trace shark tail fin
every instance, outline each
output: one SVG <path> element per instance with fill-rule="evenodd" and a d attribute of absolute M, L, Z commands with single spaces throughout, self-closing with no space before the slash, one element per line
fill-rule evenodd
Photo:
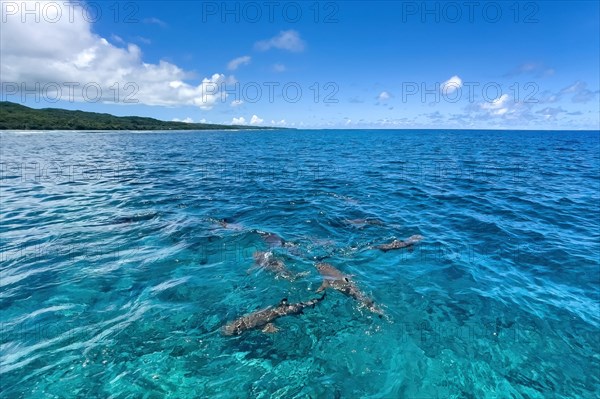
<path fill-rule="evenodd" d="M 317 293 L 323 291 L 330 286 L 328 280 L 323 280 L 323 282 L 320 287 L 316 290 Z"/>
<path fill-rule="evenodd" d="M 306 304 L 312 308 L 314 308 L 316 304 L 317 304 L 325 299 L 326 295 L 326 291 L 325 291 L 320 298 L 316 298 L 309 301 L 309 302 Z"/>

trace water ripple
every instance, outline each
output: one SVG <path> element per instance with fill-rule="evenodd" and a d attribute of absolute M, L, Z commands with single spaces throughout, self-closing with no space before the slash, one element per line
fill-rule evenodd
<path fill-rule="evenodd" d="M 600 397 L 599 360 L 597 353 L 599 265 L 600 140 L 598 132 L 304 131 L 232 132 L 78 132 L 1 132 L 0 221 L 1 397 L 61 397 L 66 391 L 80 397 L 231 397 L 233 386 L 241 397 L 351 397 L 374 398 L 407 397 Z M 320 305 L 297 317 L 280 318 L 277 335 L 253 331 L 234 338 L 220 336 L 220 327 L 229 320 L 287 299 L 292 303 L 313 297 L 322 280 L 314 266 L 316 261 L 327 261 L 354 279 L 358 287 L 386 311 L 380 319 L 340 292 L 331 291 Z M 269 271 L 253 268 L 255 251 L 270 251 L 300 278 L 291 282 Z M 408 250 L 381 252 L 375 246 L 417 234 L 426 237 L 422 244 Z"/>

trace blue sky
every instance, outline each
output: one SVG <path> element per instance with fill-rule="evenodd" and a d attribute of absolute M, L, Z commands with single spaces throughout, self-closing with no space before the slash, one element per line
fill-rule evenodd
<path fill-rule="evenodd" d="M 567 2 L 552 1 L 526 2 L 349 2 L 201 2 L 185 1 L 83 2 L 62 8 L 59 14 L 53 7 L 61 2 L 40 2 L 25 14 L 20 2 L 2 1 L 2 99 L 38 108 L 49 106 L 125 115 L 150 116 L 165 120 L 178 120 L 321 128 L 593 129 L 599 129 L 600 11 L 597 1 Z M 82 86 L 101 87 L 103 96 L 84 96 Z M 68 96 L 68 82 L 80 83 Z"/>

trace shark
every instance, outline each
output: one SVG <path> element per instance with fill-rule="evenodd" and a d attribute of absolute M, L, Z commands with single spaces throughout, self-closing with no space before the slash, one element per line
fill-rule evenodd
<path fill-rule="evenodd" d="M 271 272 L 275 274 L 275 278 L 279 279 L 283 279 L 287 280 L 292 281 L 301 276 L 306 275 L 306 273 L 295 274 L 288 269 L 283 261 L 275 257 L 272 251 L 262 252 L 264 251 L 256 251 L 253 255 L 255 262 L 255 266 L 262 268 Z"/>
<path fill-rule="evenodd" d="M 400 249 L 410 247 L 422 241 L 424 237 L 420 235 L 414 235 L 404 240 L 394 240 L 390 243 L 377 246 L 375 247 L 385 252 L 392 250 Z"/>
<path fill-rule="evenodd" d="M 344 273 L 327 263 L 317 263 L 316 267 L 323 278 L 323 282 L 316 292 L 321 292 L 328 288 L 332 288 L 341 292 L 353 298 L 372 312 L 382 316 L 383 312 L 379 307 L 375 305 L 374 301 L 361 291 L 351 278 L 353 277 Z"/>
<path fill-rule="evenodd" d="M 287 245 L 290 245 L 282 237 L 275 233 L 256 230 L 256 233 L 261 236 L 261 237 L 269 247 L 273 248 L 274 247 L 283 247 Z"/>
<path fill-rule="evenodd" d="M 277 306 L 271 306 L 248 314 L 238 318 L 226 324 L 222 329 L 222 333 L 228 336 L 239 335 L 248 330 L 261 328 L 263 333 L 273 333 L 279 330 L 272 322 L 281 317 L 292 315 L 302 314 L 304 309 L 309 308 L 314 308 L 319 303 L 324 300 L 326 295 L 324 293 L 320 298 L 312 299 L 305 302 L 289 303 L 287 298 L 282 299 Z"/>

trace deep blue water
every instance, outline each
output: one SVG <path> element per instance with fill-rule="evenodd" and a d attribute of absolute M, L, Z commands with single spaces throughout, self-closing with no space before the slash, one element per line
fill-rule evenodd
<path fill-rule="evenodd" d="M 599 312 L 600 258 L 600 133 L 594 132 L 361 131 L 251 131 L 245 132 L 89 132 L 1 133 L 0 226 L 1 398 L 600 398 Z M 294 303 L 314 298 L 321 281 L 314 261 L 323 259 L 345 273 L 386 312 L 381 319 L 339 292 L 328 290 L 326 300 L 301 315 L 277 319 L 278 332 L 270 335 L 255 329 L 233 337 L 221 335 L 220 327 L 236 317 L 278 303 L 283 297 Z M 277 278 L 269 271 L 253 268 L 253 251 L 271 249 L 292 271 L 309 273 L 293 282 Z M 417 234 L 426 238 L 412 249 L 383 252 L 373 247 Z M 276 248 L 256 231 L 274 232 L 292 245 Z M 382 224 L 351 224 L 347 219 L 378 219 Z M 232 223 L 224 228 L 216 221 L 222 218 Z"/>

